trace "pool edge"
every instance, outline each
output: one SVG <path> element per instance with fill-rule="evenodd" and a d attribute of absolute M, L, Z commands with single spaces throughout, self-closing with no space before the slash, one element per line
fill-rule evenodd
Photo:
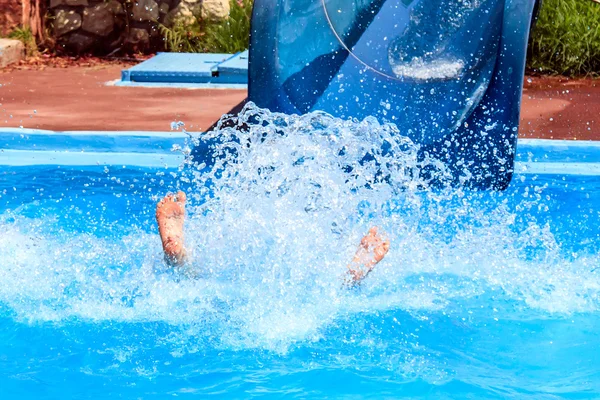
<path fill-rule="evenodd" d="M 177 130 L 169 131 L 56 131 L 22 128 L 0 128 L 0 166 L 55 165 L 83 166 L 110 165 L 175 168 L 184 162 L 184 156 L 180 149 L 184 147 L 190 135 L 184 131 Z M 518 139 L 514 175 L 546 174 L 600 176 L 600 141 L 581 141 L 538 139 Z"/>

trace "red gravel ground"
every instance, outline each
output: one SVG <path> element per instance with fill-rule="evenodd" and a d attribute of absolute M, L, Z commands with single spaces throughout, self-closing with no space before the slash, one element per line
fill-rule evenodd
<path fill-rule="evenodd" d="M 221 116 L 246 97 L 246 90 L 196 90 L 169 88 L 142 88 L 107 86 L 106 83 L 119 78 L 121 69 L 128 66 L 114 65 L 101 65 L 92 67 L 74 66 L 63 68 L 25 69 L 14 69 L 0 74 L 0 127 L 19 127 L 55 130 L 92 130 L 96 131 L 117 130 L 169 131 L 172 121 L 184 121 L 187 127 L 196 130 L 203 130 L 209 127 Z"/>
<path fill-rule="evenodd" d="M 521 137 L 534 137 L 552 139 L 592 140 L 600 140 L 600 79 L 585 79 L 575 80 L 559 77 L 530 77 L 526 79 L 523 95 L 521 111 L 521 120 L 519 133 Z"/>
<path fill-rule="evenodd" d="M 65 65 L 61 68 L 50 66 L 14 68 L 0 72 L 0 127 L 19 127 L 58 130 L 131 130 L 164 131 L 169 129 L 172 121 L 183 121 L 190 130 L 205 130 L 224 113 L 245 98 L 246 92 L 242 90 L 199 90 L 163 88 L 142 88 L 107 86 L 106 82 L 118 79 L 122 68 L 128 68 L 126 64 L 82 63 L 78 65 Z M 520 131 L 521 137 L 533 137 L 555 139 L 600 140 L 600 79 L 568 80 L 564 78 L 533 77 L 527 78 L 523 95 Z"/>

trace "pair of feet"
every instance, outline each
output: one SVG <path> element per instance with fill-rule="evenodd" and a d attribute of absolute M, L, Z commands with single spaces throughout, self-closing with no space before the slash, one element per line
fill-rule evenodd
<path fill-rule="evenodd" d="M 186 261 L 186 252 L 184 244 L 184 228 L 186 195 L 180 191 L 176 194 L 169 194 L 158 203 L 156 211 L 156 217 L 166 262 L 170 265 L 175 266 L 182 266 Z M 363 280 L 372 270 L 376 264 L 384 258 L 389 249 L 389 240 L 379 233 L 377 227 L 372 227 L 367 234 L 363 237 L 352 261 L 348 266 L 348 276 L 347 283 L 356 284 Z"/>

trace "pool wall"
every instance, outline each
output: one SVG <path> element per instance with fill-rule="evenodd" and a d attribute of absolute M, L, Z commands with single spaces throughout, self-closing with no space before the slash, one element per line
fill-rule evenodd
<path fill-rule="evenodd" d="M 167 167 L 171 168 L 179 166 L 184 160 L 183 154 L 173 149 L 184 146 L 187 135 L 181 131 L 159 132 L 121 131 L 76 131 L 58 132 L 28 129 L 9 129 L 0 129 L 0 165 L 9 166 L 48 165 L 118 165 L 148 167 Z"/>
<path fill-rule="evenodd" d="M 518 139 L 517 152 L 515 167 L 515 174 L 548 174 L 571 175 L 600 175 L 600 141 L 578 141 L 535 139 Z"/>
<path fill-rule="evenodd" d="M 0 166 L 59 165 L 83 166 L 98 165 L 114 165 L 175 168 L 185 160 L 182 152 L 177 150 L 183 146 L 188 135 L 180 131 L 159 132 L 137 131 L 72 131 L 58 132 L 42 130 L 11 128 L 0 128 Z M 533 139 L 519 139 L 515 167 L 515 174 L 600 175 L 600 141 L 576 141 Z"/>

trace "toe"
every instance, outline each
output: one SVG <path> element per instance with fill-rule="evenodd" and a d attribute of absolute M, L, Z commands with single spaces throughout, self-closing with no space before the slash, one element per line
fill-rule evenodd
<path fill-rule="evenodd" d="M 167 215 L 170 211 L 172 207 L 170 205 L 174 204 L 175 202 L 174 195 L 172 194 L 167 194 L 163 199 L 158 202 L 156 209 L 156 216 L 157 218 L 162 217 L 166 217 Z M 183 197 L 185 200 L 185 195 Z"/>
<path fill-rule="evenodd" d="M 182 204 L 186 202 L 187 198 L 185 193 L 182 191 L 178 191 L 176 195 L 176 197 L 175 201 Z"/>
<path fill-rule="evenodd" d="M 159 201 L 156 207 L 156 218 L 158 219 L 160 215 L 164 212 L 164 209 L 165 203 L 163 198 L 161 201 Z"/>

